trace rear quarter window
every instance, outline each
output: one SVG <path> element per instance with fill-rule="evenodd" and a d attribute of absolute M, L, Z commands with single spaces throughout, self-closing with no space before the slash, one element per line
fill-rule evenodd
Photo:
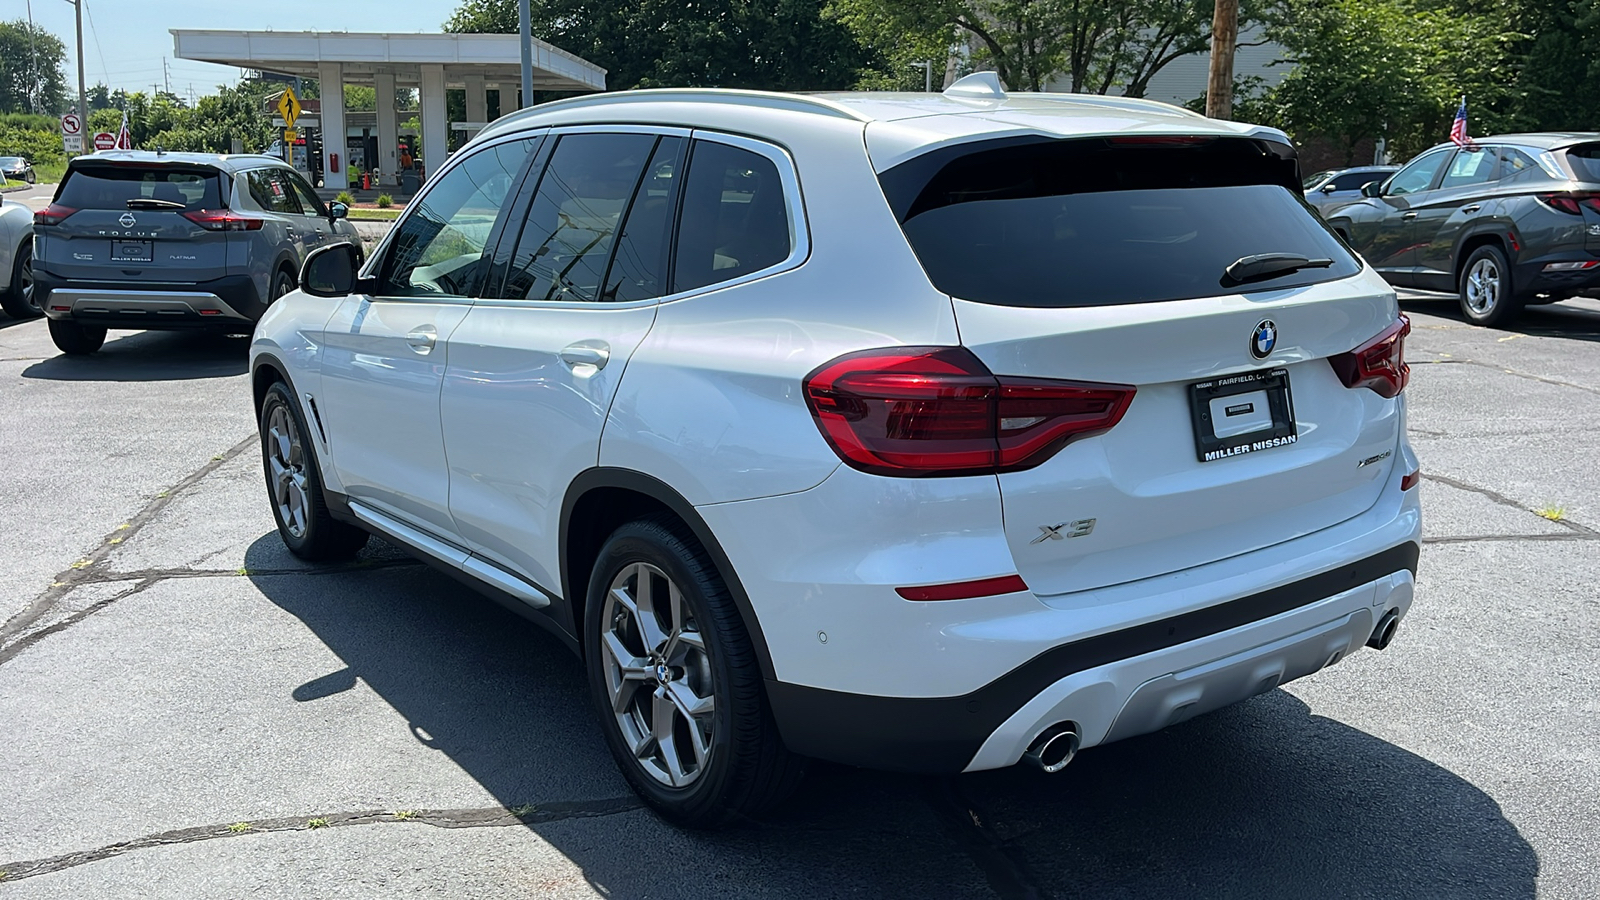
<path fill-rule="evenodd" d="M 218 172 L 206 169 L 151 168 L 94 166 L 69 169 L 55 202 L 74 209 L 126 209 L 129 200 L 142 199 L 181 203 L 188 209 L 221 208 Z"/>
<path fill-rule="evenodd" d="M 1360 264 L 1303 200 L 1293 163 L 1254 140 L 1228 139 L 1123 145 L 1110 138 L 1038 142 L 967 151 L 934 167 L 912 160 L 881 175 L 886 195 L 901 218 L 903 232 L 933 284 L 943 292 L 972 301 L 1019 307 L 1078 307 L 1153 302 L 1296 287 L 1348 277 L 1360 271 Z M 1239 285 L 1225 277 L 1227 268 L 1244 257 L 1272 253 L 1295 254 L 1325 264 Z"/>

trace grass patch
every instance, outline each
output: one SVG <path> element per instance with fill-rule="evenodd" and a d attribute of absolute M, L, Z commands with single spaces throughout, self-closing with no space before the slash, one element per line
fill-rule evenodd
<path fill-rule="evenodd" d="M 1564 507 L 1556 506 L 1547 506 L 1535 511 L 1538 515 L 1553 522 L 1559 522 L 1565 520 L 1566 510 Z"/>
<path fill-rule="evenodd" d="M 328 827 L 330 822 L 325 818 L 319 817 L 310 819 L 306 824 L 306 829 L 315 829 Z"/>
<path fill-rule="evenodd" d="M 381 193 L 376 197 L 375 204 L 378 208 L 384 209 L 388 209 L 394 206 L 394 202 L 392 196 L 386 193 Z"/>
<path fill-rule="evenodd" d="M 399 810 L 392 813 L 395 820 L 402 821 L 407 821 L 415 819 L 417 815 L 416 811 L 412 810 Z"/>
<path fill-rule="evenodd" d="M 398 218 L 402 210 L 391 208 L 383 209 L 358 208 L 354 207 L 349 210 L 347 218 L 353 220 L 386 221 L 392 221 Z"/>
<path fill-rule="evenodd" d="M 238 822 L 228 825 L 227 829 L 230 833 L 239 834 L 250 831 L 252 827 L 249 822 Z"/>
<path fill-rule="evenodd" d="M 518 818 L 524 818 L 531 815 L 536 811 L 536 807 L 532 804 L 523 804 L 509 809 L 512 815 Z"/>

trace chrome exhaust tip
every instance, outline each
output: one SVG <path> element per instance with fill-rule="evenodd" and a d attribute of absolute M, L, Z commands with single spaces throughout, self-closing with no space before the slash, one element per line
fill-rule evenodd
<path fill-rule="evenodd" d="M 1055 773 L 1066 767 L 1072 761 L 1080 747 L 1081 739 L 1075 723 L 1063 722 L 1050 726 L 1040 733 L 1024 753 L 1023 759 L 1047 773 Z"/>
<path fill-rule="evenodd" d="M 1387 648 L 1394 638 L 1398 628 L 1399 618 L 1398 610 L 1390 609 L 1381 619 L 1367 642 L 1368 647 L 1379 650 Z"/>

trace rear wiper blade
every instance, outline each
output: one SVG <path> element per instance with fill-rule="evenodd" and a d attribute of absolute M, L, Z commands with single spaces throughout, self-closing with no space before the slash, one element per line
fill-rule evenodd
<path fill-rule="evenodd" d="M 149 198 L 133 198 L 126 201 L 127 208 L 136 209 L 180 210 L 187 208 L 186 204 L 179 202 Z"/>
<path fill-rule="evenodd" d="M 1324 268 L 1333 265 L 1334 261 L 1330 258 L 1308 258 L 1297 254 L 1283 253 L 1266 253 L 1242 257 L 1228 266 L 1222 279 L 1223 286 L 1231 286 L 1280 276 L 1308 268 Z"/>

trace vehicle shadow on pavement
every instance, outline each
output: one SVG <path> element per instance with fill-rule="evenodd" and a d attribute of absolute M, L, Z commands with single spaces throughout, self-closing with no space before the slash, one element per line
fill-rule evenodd
<path fill-rule="evenodd" d="M 681 833 L 644 812 L 527 825 L 580 868 L 594 887 L 613 897 L 779 896 L 784 897 L 1283 897 L 1532 898 L 1538 869 L 1537 855 L 1487 795 L 1448 770 L 1365 732 L 1317 715 L 1293 695 L 1281 690 L 1140 739 L 1088 751 L 1058 776 L 1019 768 L 947 778 L 916 777 L 817 764 L 794 800 L 760 819 L 712 833 Z M 408 566 L 364 572 L 250 575 L 267 600 L 298 618 L 343 664 L 306 673 L 293 698 L 308 704 L 364 683 L 409 722 L 413 737 L 445 755 L 506 807 L 630 797 L 602 740 L 578 661 L 555 639 L 436 572 Z M 245 558 L 251 572 L 281 557 L 275 532 L 254 541 Z"/>
<path fill-rule="evenodd" d="M 180 380 L 229 377 L 243 374 L 248 368 L 248 339 L 205 333 L 148 331 L 111 334 L 102 348 L 94 354 L 74 357 L 62 354 L 31 365 L 22 372 L 23 377 L 52 380 L 126 382 Z"/>
<path fill-rule="evenodd" d="M 1568 301 L 1528 306 L 1518 318 L 1507 324 L 1496 327 L 1493 331 L 1595 342 L 1600 342 L 1600 311 Z M 1426 297 L 1406 296 L 1400 299 L 1401 311 L 1414 311 L 1467 324 L 1456 298 L 1450 294 Z"/>

